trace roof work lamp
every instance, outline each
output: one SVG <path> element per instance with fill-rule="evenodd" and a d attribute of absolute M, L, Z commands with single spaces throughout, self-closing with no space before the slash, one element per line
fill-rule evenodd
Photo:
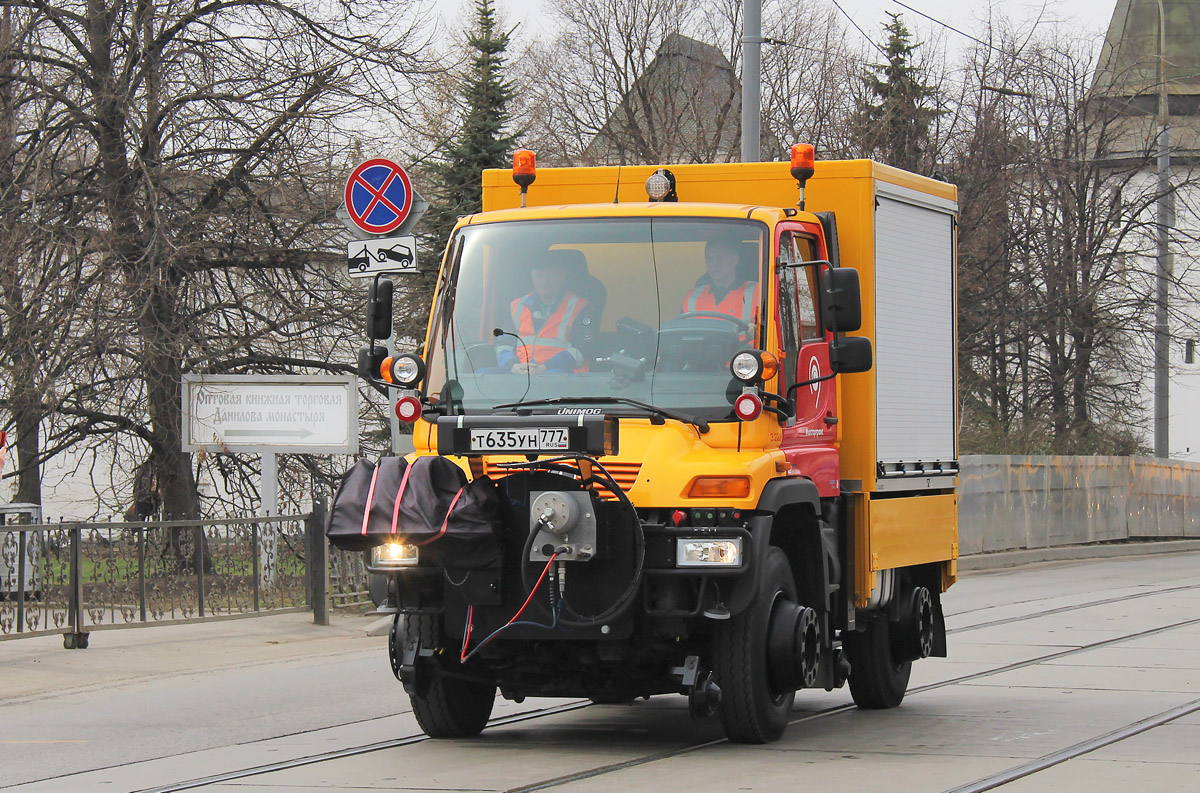
<path fill-rule="evenodd" d="M 670 170 L 664 168 L 660 168 L 650 175 L 647 180 L 645 186 L 648 197 L 651 202 L 678 202 L 678 197 L 676 191 L 676 178 Z"/>

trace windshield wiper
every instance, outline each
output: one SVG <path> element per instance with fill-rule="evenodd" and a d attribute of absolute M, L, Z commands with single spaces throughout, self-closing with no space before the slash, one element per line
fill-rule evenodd
<path fill-rule="evenodd" d="M 629 398 L 612 396 L 574 397 L 560 397 L 526 400 L 510 403 L 495 405 L 492 409 L 496 410 L 505 408 L 514 409 L 529 407 L 574 404 L 586 404 L 590 403 L 605 404 L 624 404 L 640 408 L 664 418 L 669 418 L 696 426 L 701 433 L 706 433 L 710 430 L 708 422 L 676 412 L 666 410 L 650 404 Z"/>

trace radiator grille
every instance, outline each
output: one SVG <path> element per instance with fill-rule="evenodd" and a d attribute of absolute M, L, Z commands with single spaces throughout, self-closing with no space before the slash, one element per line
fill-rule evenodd
<path fill-rule="evenodd" d="M 642 464 L 638 462 L 601 461 L 605 468 L 623 491 L 628 492 L 634 485 L 640 472 Z M 501 477 L 512 473 L 512 469 L 507 469 L 499 467 L 498 463 L 503 461 L 484 460 L 484 473 L 489 476 L 496 477 Z"/>

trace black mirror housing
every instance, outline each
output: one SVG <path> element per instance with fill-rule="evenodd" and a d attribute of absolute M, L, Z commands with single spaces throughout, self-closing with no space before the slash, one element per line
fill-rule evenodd
<path fill-rule="evenodd" d="M 830 342 L 829 358 L 832 371 L 839 374 L 865 372 L 870 370 L 873 365 L 873 351 L 871 341 L 864 337 L 839 337 Z"/>
<path fill-rule="evenodd" d="M 384 340 L 390 337 L 392 332 L 393 291 L 395 286 L 392 280 L 384 278 L 377 278 L 372 282 L 369 295 L 366 328 L 367 337 L 372 340 Z"/>
<path fill-rule="evenodd" d="M 360 348 L 358 358 L 357 373 L 359 377 L 369 380 L 378 380 L 381 374 L 380 367 L 388 355 L 387 347 L 375 345 L 365 345 Z"/>
<path fill-rule="evenodd" d="M 849 332 L 859 330 L 862 324 L 861 302 L 858 271 L 853 268 L 847 267 L 832 267 L 821 272 L 821 285 L 820 294 L 822 318 L 827 328 L 837 332 Z"/>

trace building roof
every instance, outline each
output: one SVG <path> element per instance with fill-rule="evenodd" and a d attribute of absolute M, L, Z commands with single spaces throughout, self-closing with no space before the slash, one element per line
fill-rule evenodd
<path fill-rule="evenodd" d="M 1145 94 L 1157 96 L 1159 80 L 1160 38 L 1159 0 L 1118 0 L 1113 14 L 1102 50 L 1093 90 L 1106 95 L 1130 97 Z M 1173 97 L 1200 97 L 1200 0 L 1162 0 L 1166 26 L 1162 52 L 1169 95 Z M 1181 111 L 1189 104 L 1191 111 L 1179 115 L 1194 115 L 1196 102 L 1171 101 L 1173 111 L 1178 104 Z"/>
<path fill-rule="evenodd" d="M 1092 85 L 1093 94 L 1112 100 L 1125 118 L 1111 147 L 1116 155 L 1147 156 L 1153 152 L 1157 135 L 1160 94 L 1160 59 L 1167 86 L 1172 148 L 1179 153 L 1200 151 L 1200 0 L 1161 0 L 1166 31 L 1160 44 L 1159 0 L 1117 0 Z"/>
<path fill-rule="evenodd" d="M 667 36 L 657 50 L 654 58 L 623 98 L 585 150 L 584 159 L 587 164 L 624 164 L 666 162 L 716 162 L 736 159 L 740 150 L 740 82 L 731 63 L 717 47 L 674 33 Z"/>

